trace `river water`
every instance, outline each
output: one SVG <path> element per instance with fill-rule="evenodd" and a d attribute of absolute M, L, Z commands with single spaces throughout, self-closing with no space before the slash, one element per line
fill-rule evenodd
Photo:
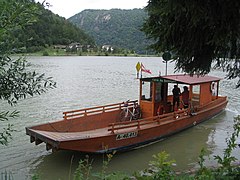
<path fill-rule="evenodd" d="M 139 82 L 136 78 L 136 71 L 135 66 L 138 61 L 143 63 L 147 69 L 150 69 L 154 75 L 165 74 L 165 65 L 160 57 L 96 57 L 71 56 L 67 57 L 28 57 L 32 69 L 52 77 L 57 83 L 57 88 L 51 90 L 44 94 L 19 101 L 16 107 L 11 107 L 4 102 L 0 102 L 1 110 L 11 110 L 16 109 L 20 111 L 20 117 L 10 121 L 14 126 L 16 130 L 13 134 L 13 140 L 10 141 L 9 146 L 0 146 L 0 169 L 1 177 L 6 172 L 18 180 L 27 179 L 31 179 L 32 174 L 37 174 L 43 179 L 55 180 L 56 179 L 69 179 L 77 167 L 79 160 L 84 159 L 86 155 L 78 152 L 64 151 L 53 153 L 46 151 L 44 144 L 36 146 L 30 143 L 29 137 L 25 133 L 25 127 L 57 120 L 62 119 L 62 112 L 64 111 L 112 103 L 122 102 L 128 99 L 138 99 L 139 86 Z M 121 171 L 129 173 L 147 168 L 150 160 L 153 160 L 151 156 L 161 151 L 165 151 L 170 154 L 170 158 L 176 160 L 176 170 L 185 170 L 197 167 L 198 158 L 201 148 L 207 149 L 209 158 L 205 161 L 209 165 L 215 165 L 216 163 L 213 159 L 213 155 L 221 155 L 226 146 L 225 139 L 232 133 L 233 118 L 240 113 L 240 91 L 235 89 L 236 80 L 229 80 L 223 79 L 220 85 L 220 94 L 228 96 L 229 103 L 225 111 L 208 121 L 182 132 L 172 136 L 164 140 L 145 147 L 127 152 L 115 154 L 109 166 L 109 171 Z M 100 170 L 102 165 L 103 155 L 89 155 L 93 162 L 93 167 L 95 171 Z M 225 74 L 219 70 L 216 70 L 210 73 L 212 75 L 224 78 Z M 174 73 L 174 63 L 168 63 L 168 74 Z M 238 148 L 233 152 L 236 157 L 240 159 L 240 153 Z"/>

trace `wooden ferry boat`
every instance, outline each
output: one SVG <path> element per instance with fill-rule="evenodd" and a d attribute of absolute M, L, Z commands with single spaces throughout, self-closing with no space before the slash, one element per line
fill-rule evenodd
<path fill-rule="evenodd" d="M 140 95 L 138 101 L 129 101 L 126 107 L 126 103 L 119 103 L 71 111 L 63 112 L 63 120 L 38 125 L 30 127 L 26 127 L 26 132 L 30 137 L 30 141 L 37 145 L 43 142 L 46 143 L 46 149 L 55 151 L 60 150 L 71 150 L 94 153 L 103 153 L 107 152 L 128 150 L 134 148 L 156 141 L 207 120 L 224 110 L 227 104 L 227 98 L 219 95 L 219 84 L 220 78 L 209 76 L 169 75 L 165 76 L 142 78 L 140 80 Z M 182 105 L 173 107 L 173 97 L 171 89 L 174 85 L 183 86 L 187 86 L 189 90 L 189 103 L 188 107 Z M 141 117 L 138 110 L 137 116 L 132 115 L 136 107 L 141 110 Z M 182 101 L 180 95 L 180 103 Z M 122 118 L 123 111 L 125 113 Z"/>

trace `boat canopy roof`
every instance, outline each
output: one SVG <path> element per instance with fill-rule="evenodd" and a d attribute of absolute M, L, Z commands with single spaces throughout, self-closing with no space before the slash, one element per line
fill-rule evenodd
<path fill-rule="evenodd" d="M 209 82 L 220 81 L 221 79 L 221 78 L 205 75 L 195 75 L 183 74 L 179 74 L 177 75 L 171 75 L 163 76 L 153 77 L 141 78 L 142 81 L 155 82 L 175 83 L 182 84 L 186 84 L 193 85 L 205 83 Z"/>

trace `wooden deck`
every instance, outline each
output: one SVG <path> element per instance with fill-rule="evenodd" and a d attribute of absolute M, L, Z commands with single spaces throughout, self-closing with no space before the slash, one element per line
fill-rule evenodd
<path fill-rule="evenodd" d="M 182 118 L 177 118 L 173 116 L 164 118 L 159 117 L 155 117 L 155 119 L 151 118 L 151 119 L 132 121 L 128 121 L 120 123 L 112 124 L 111 124 L 107 127 L 93 130 L 78 132 L 63 132 L 45 131 L 30 129 L 29 130 L 29 134 L 36 139 L 39 139 L 44 140 L 40 137 L 44 137 L 52 140 L 58 142 L 60 142 L 72 140 L 76 140 L 92 138 L 104 136 L 106 136 L 110 134 L 117 134 L 121 133 L 130 132 L 136 130 L 151 128 L 155 126 L 163 125 L 177 120 L 180 120 Z"/>
<path fill-rule="evenodd" d="M 59 141 L 57 142 L 72 140 L 84 139 L 92 137 L 96 137 L 103 136 L 109 134 L 108 130 L 107 129 L 109 128 L 100 128 L 102 129 L 90 130 L 92 131 L 76 132 L 58 132 L 46 131 L 34 130 L 30 130 L 31 132 L 31 134 L 35 134 L 38 139 L 38 134 L 54 141 Z"/>

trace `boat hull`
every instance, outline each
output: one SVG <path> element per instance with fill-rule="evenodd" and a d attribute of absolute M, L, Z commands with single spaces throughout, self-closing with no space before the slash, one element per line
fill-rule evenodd
<path fill-rule="evenodd" d="M 50 132 L 46 132 L 39 130 L 35 127 L 30 127 L 26 128 L 27 134 L 31 136 L 31 142 L 35 142 L 37 144 L 35 145 L 45 142 L 48 150 L 51 149 L 54 151 L 57 150 L 71 150 L 92 153 L 103 153 L 115 151 L 125 151 L 160 140 L 166 137 L 174 134 L 196 125 L 202 122 L 211 118 L 219 113 L 224 110 L 227 104 L 227 100 L 226 97 L 222 97 L 210 104 L 204 107 L 200 107 L 195 113 L 190 113 L 186 111 L 182 111 L 171 113 L 167 116 L 167 115 L 159 117 L 159 116 L 152 117 L 145 120 L 137 120 L 129 122 L 123 123 L 109 124 L 109 126 L 105 128 L 101 128 L 101 131 L 98 132 L 93 130 L 87 132 L 83 135 L 79 136 L 72 136 L 75 132 Z M 61 136 L 57 137 L 59 133 Z"/>

